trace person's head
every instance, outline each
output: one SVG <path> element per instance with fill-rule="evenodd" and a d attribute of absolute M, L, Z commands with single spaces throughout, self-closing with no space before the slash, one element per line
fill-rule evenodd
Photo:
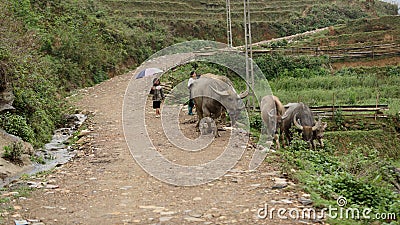
<path fill-rule="evenodd" d="M 160 85 L 160 80 L 158 78 L 154 78 L 153 81 L 153 85 L 157 85 L 155 86 Z"/>
<path fill-rule="evenodd" d="M 191 71 L 190 76 L 190 77 L 195 78 L 196 76 L 196 72 L 195 71 Z"/>

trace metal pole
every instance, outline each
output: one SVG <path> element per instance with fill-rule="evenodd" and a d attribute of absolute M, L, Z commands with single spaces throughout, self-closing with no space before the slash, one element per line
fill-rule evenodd
<path fill-rule="evenodd" d="M 246 82 L 251 85 L 251 93 L 253 93 L 254 89 L 254 75 L 253 71 L 252 52 L 252 43 L 251 30 L 250 9 L 250 0 L 244 0 L 244 15 L 245 35 L 245 44 L 246 64 Z M 251 95 L 250 107 L 254 109 L 255 105 L 255 96 Z"/>
<path fill-rule="evenodd" d="M 250 81 L 249 80 L 249 75 L 248 70 L 249 72 L 248 50 L 248 36 L 247 15 L 247 10 L 246 8 L 247 4 L 246 0 L 244 0 L 244 16 L 245 40 L 245 47 L 246 65 L 246 82 Z"/>
<path fill-rule="evenodd" d="M 233 47 L 232 32 L 231 14 L 230 1 L 231 0 L 226 0 L 227 19 L 227 37 L 228 47 L 231 48 Z"/>

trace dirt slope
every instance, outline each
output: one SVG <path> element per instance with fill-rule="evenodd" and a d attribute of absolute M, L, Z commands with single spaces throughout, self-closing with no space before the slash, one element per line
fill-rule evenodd
<path fill-rule="evenodd" d="M 38 188 L 27 198 L 20 198 L 13 203 L 15 211 L 6 216 L 5 224 L 15 224 L 13 220 L 20 219 L 38 221 L 42 224 L 187 224 L 297 224 L 301 221 L 278 219 L 276 213 L 273 219 L 259 219 L 256 212 L 267 203 L 269 207 L 300 208 L 304 207 L 297 200 L 305 194 L 300 192 L 295 184 L 288 182 L 289 186 L 283 189 L 272 188 L 281 175 L 277 169 L 265 162 L 255 171 L 247 171 L 248 165 L 254 149 L 248 147 L 235 168 L 219 179 L 206 184 L 190 187 L 175 186 L 160 181 L 149 175 L 136 163 L 127 146 L 124 135 L 122 123 L 122 104 L 125 91 L 131 77 L 130 73 L 109 80 L 92 88 L 81 90 L 76 98 L 76 107 L 92 113 L 87 125 L 91 132 L 79 141 L 82 145 L 77 157 L 72 161 L 58 168 L 41 180 L 47 182 L 47 188 Z M 155 117 L 150 105 L 146 105 L 146 123 L 150 137 L 154 140 L 159 152 L 165 153 L 167 157 L 180 163 L 185 159 L 163 135 L 159 119 Z M 188 122 L 193 118 L 182 113 L 180 121 L 183 133 L 192 139 L 198 135 L 193 130 L 195 124 Z M 230 136 L 230 131 L 222 131 L 221 136 L 210 147 L 212 151 L 218 152 Z M 200 161 L 210 160 L 208 154 L 195 153 L 191 160 L 198 157 Z M 31 177 L 31 183 L 40 181 Z M 137 138 L 136 142 L 142 142 Z"/>

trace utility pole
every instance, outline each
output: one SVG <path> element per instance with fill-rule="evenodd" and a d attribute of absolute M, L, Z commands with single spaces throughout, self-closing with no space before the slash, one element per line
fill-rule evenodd
<path fill-rule="evenodd" d="M 245 41 L 246 73 L 246 80 L 247 84 L 251 85 L 251 88 L 250 93 L 253 93 L 254 89 L 254 75 L 253 71 L 252 52 L 252 43 L 251 30 L 250 9 L 250 0 L 244 0 L 244 14 L 245 36 Z M 251 96 L 250 103 L 248 100 L 248 105 L 249 107 L 254 109 L 255 107 L 255 96 L 252 94 Z"/>
<path fill-rule="evenodd" d="M 227 20 L 227 37 L 228 47 L 231 48 L 233 47 L 232 34 L 232 30 L 231 15 L 230 0 L 226 0 L 226 4 Z"/>

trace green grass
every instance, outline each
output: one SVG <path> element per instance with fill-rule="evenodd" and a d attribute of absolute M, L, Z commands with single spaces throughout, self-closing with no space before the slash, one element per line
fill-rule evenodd
<path fill-rule="evenodd" d="M 335 145 L 339 152 L 345 153 L 349 153 L 350 150 L 357 146 L 368 146 L 366 147 L 377 149 L 380 154 L 383 158 L 392 158 L 396 160 L 400 160 L 400 140 L 398 136 L 395 132 L 386 130 L 378 129 L 380 130 L 362 131 L 341 131 L 329 132 L 325 133 L 325 138 Z"/>
<path fill-rule="evenodd" d="M 390 110 L 386 113 L 395 114 L 400 111 L 400 88 L 397 87 L 400 82 L 400 67 L 371 68 L 345 69 L 338 71 L 331 75 L 328 73 L 324 73 L 320 76 L 302 77 L 304 72 L 297 70 L 285 73 L 280 77 L 270 80 L 270 84 L 274 94 L 280 98 L 283 103 L 296 102 L 302 101 L 312 106 L 331 105 L 358 105 L 375 105 L 378 97 L 378 104 L 388 104 Z M 304 74 L 310 74 L 311 72 L 306 73 Z"/>
<path fill-rule="evenodd" d="M 397 162 L 390 158 L 383 158 L 376 149 L 368 146 L 357 146 L 348 144 L 349 151 L 345 153 L 340 151 L 332 142 L 327 142 L 325 148 L 321 149 L 313 150 L 308 149 L 307 144 L 296 137 L 292 145 L 277 152 L 281 160 L 283 160 L 282 167 L 284 172 L 288 173 L 291 178 L 299 182 L 299 184 L 306 192 L 310 193 L 313 201 L 313 207 L 321 208 L 338 207 L 336 200 L 339 196 L 344 196 L 347 201 L 346 207 L 362 209 L 367 207 L 372 209 L 371 219 L 363 219 L 355 220 L 349 219 L 343 220 L 339 218 L 333 219 L 328 218 L 327 223 L 332 224 L 384 224 L 385 221 L 378 220 L 372 216 L 376 213 L 395 213 L 397 217 L 397 222 L 400 221 L 399 215 L 400 205 L 400 198 L 398 194 L 394 193 L 395 188 L 390 181 L 399 177 L 393 170 L 393 165 Z M 353 134 L 353 138 L 359 135 Z M 365 138 L 362 134 L 359 138 Z"/>

